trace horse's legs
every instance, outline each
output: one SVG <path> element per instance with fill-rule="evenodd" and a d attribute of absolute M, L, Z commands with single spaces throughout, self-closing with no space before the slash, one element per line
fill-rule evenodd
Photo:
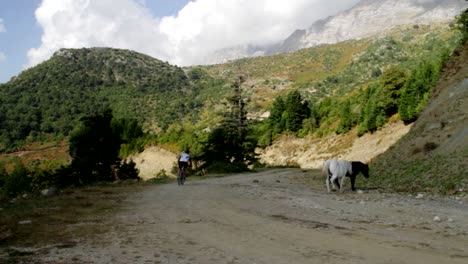
<path fill-rule="evenodd" d="M 355 191 L 355 182 L 356 176 L 352 176 L 350 177 L 351 179 L 351 185 L 352 191 Z"/>
<path fill-rule="evenodd" d="M 341 176 L 341 182 L 339 187 L 340 193 L 343 192 L 343 189 L 345 177 L 344 175 L 342 178 Z"/>
<path fill-rule="evenodd" d="M 335 183 L 338 187 L 338 189 L 342 188 L 339 186 L 341 186 L 338 179 L 339 178 L 335 179 Z"/>
<path fill-rule="evenodd" d="M 330 179 L 329 175 L 327 175 L 326 180 L 326 182 L 327 192 L 330 193 L 330 188 L 329 183 Z"/>
<path fill-rule="evenodd" d="M 331 184 L 333 189 L 336 189 L 335 182 L 337 178 L 337 176 L 333 174 L 330 180 Z"/>

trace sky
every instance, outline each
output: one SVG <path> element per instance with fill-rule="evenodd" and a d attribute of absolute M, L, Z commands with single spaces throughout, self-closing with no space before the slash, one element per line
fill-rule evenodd
<path fill-rule="evenodd" d="M 48 59 L 60 48 L 107 47 L 127 49 L 143 53 L 175 65 L 183 66 L 201 64 L 205 63 L 210 53 L 220 49 L 241 45 L 263 45 L 275 43 L 285 39 L 297 29 L 306 29 L 316 21 L 352 7 L 360 0 L 174 0 L 0 0 L 0 83 L 6 82 L 27 68 L 32 67 Z"/>

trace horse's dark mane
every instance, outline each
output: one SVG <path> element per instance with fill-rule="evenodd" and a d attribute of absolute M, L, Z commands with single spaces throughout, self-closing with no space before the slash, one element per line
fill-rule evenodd
<path fill-rule="evenodd" d="M 353 172 L 352 175 L 355 176 L 361 172 L 366 177 L 368 177 L 368 173 L 369 169 L 368 165 L 363 163 L 359 161 L 351 161 L 352 169 Z"/>

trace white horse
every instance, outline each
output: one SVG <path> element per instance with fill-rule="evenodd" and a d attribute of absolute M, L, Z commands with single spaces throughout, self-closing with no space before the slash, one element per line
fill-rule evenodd
<path fill-rule="evenodd" d="M 367 179 L 369 176 L 369 169 L 368 165 L 358 161 L 350 161 L 333 159 L 329 159 L 324 162 L 322 170 L 326 177 L 327 192 L 330 192 L 330 188 L 329 183 L 331 183 L 334 190 L 336 182 L 341 193 L 343 190 L 343 185 L 345 176 L 351 177 L 351 183 L 352 191 L 355 191 L 355 181 L 357 174 L 362 173 Z M 337 181 L 340 180 L 340 182 Z"/>

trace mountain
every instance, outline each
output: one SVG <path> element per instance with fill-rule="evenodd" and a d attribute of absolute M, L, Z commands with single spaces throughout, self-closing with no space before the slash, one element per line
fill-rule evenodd
<path fill-rule="evenodd" d="M 0 85 L 0 151 L 11 149 L 17 140 L 23 140 L 28 137 L 33 140 L 39 139 L 43 133 L 66 136 L 76 125 L 81 116 L 93 114 L 100 109 L 109 107 L 113 110 L 116 117 L 135 118 L 143 122 L 153 122 L 162 127 L 167 122 L 183 117 L 190 107 L 186 107 L 183 100 L 192 89 L 187 77 L 182 69 L 140 53 L 132 51 L 107 48 L 85 48 L 81 49 L 60 49 L 47 61 L 25 71 L 8 83 Z"/>
<path fill-rule="evenodd" d="M 286 95 L 290 91 L 297 90 L 315 107 L 321 108 L 318 104 L 322 98 L 331 98 L 330 105 L 321 110 L 320 124 L 310 124 L 305 133 L 314 131 L 321 134 L 344 130 L 340 129 L 340 101 L 347 100 L 354 111 L 352 119 L 355 125 L 359 122 L 359 109 L 370 109 L 366 98 L 375 93 L 381 77 L 389 67 L 396 66 L 410 74 L 424 61 L 430 65 L 436 65 L 453 51 L 461 36 L 446 23 L 434 24 L 417 27 L 408 26 L 387 31 L 387 35 L 302 49 L 297 52 L 250 58 L 215 65 L 180 68 L 134 51 L 106 48 L 62 49 L 57 51 L 51 59 L 25 71 L 9 82 L 0 85 L 0 152 L 22 149 L 25 141 L 41 141 L 53 137 L 64 138 L 75 128 L 81 117 L 92 114 L 104 108 L 111 108 L 115 117 L 137 119 L 149 133 L 167 133 L 172 140 L 177 139 L 177 133 L 190 126 L 195 130 L 206 131 L 216 125 L 225 113 L 224 99 L 230 96 L 233 82 L 239 75 L 243 75 L 246 81 L 243 85 L 244 96 L 249 98 L 246 109 L 252 119 L 259 119 L 266 116 L 275 98 Z M 366 87 L 373 85 L 372 93 L 365 92 Z M 361 130 L 365 133 L 368 125 Z M 384 116 L 379 122 L 386 121 Z"/>
<path fill-rule="evenodd" d="M 321 44 L 335 43 L 350 39 L 359 39 L 380 33 L 398 25 L 413 24 L 426 24 L 438 21 L 451 20 L 468 6 L 467 1 L 459 0 L 368 0 L 363 0 L 352 8 L 337 15 L 326 19 L 317 21 L 305 31 L 297 31 L 284 41 L 275 49 L 270 49 L 269 53 L 275 53 L 288 51 L 292 51 Z"/>
<path fill-rule="evenodd" d="M 307 29 L 299 29 L 294 32 L 287 38 L 279 43 L 274 44 L 266 47 L 254 47 L 247 45 L 240 47 L 234 47 L 216 52 L 210 62 L 225 62 L 232 59 L 256 56 L 271 55 L 280 53 L 296 51 L 300 49 L 311 47 L 323 44 L 330 44 L 352 39 L 360 39 L 382 33 L 396 26 L 410 24 L 417 27 L 421 24 L 430 24 L 436 22 L 452 20 L 455 16 L 459 14 L 468 7 L 468 2 L 464 0 L 362 0 L 354 6 L 347 10 L 325 19 L 319 20 L 314 23 Z"/>

